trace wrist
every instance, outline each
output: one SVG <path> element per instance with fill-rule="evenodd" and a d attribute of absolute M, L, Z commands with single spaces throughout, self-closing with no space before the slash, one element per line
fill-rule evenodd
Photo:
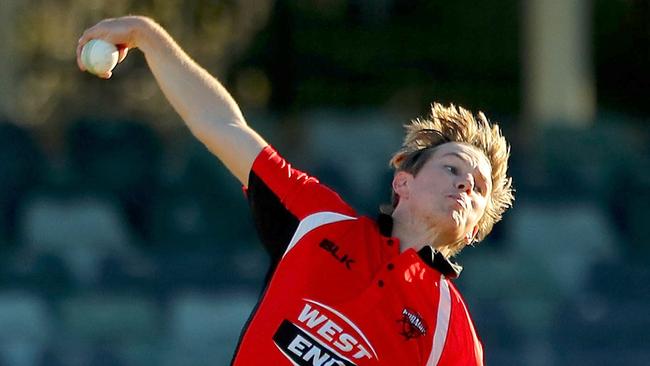
<path fill-rule="evenodd" d="M 130 32 L 129 39 L 130 37 L 131 48 L 138 48 L 145 53 L 155 45 L 155 40 L 163 31 L 161 26 L 156 23 L 153 19 L 143 16 L 128 16 L 126 20 L 130 22 Z"/>

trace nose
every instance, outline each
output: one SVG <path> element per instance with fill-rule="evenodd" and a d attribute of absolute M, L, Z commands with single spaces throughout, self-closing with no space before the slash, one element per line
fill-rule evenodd
<path fill-rule="evenodd" d="M 457 189 L 462 192 L 467 192 L 465 193 L 469 194 L 473 191 L 474 185 L 475 183 L 472 175 L 468 173 L 469 174 L 459 176 L 456 185 Z"/>

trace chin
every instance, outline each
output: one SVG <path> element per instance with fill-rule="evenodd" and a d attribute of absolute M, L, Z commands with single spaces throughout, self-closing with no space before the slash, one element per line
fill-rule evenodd
<path fill-rule="evenodd" d="M 464 231 L 464 223 L 459 223 L 454 219 L 449 219 L 445 226 L 440 226 L 440 234 L 446 238 L 452 238 L 454 242 L 463 238 L 465 234 Z"/>
<path fill-rule="evenodd" d="M 456 227 L 460 230 L 465 226 L 465 220 L 461 213 L 458 211 L 452 211 L 450 216 L 451 224 L 449 225 L 452 225 Z"/>

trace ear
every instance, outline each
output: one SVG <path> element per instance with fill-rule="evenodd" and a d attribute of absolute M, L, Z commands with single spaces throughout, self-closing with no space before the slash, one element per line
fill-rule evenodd
<path fill-rule="evenodd" d="M 411 181 L 413 177 L 409 172 L 399 171 L 395 173 L 392 183 L 392 187 L 394 192 L 402 199 L 407 199 L 409 196 L 410 181 Z"/>
<path fill-rule="evenodd" d="M 467 234 L 465 237 L 465 242 L 467 245 L 471 244 L 474 240 L 478 232 L 478 225 L 475 225 L 472 230 L 472 232 Z"/>

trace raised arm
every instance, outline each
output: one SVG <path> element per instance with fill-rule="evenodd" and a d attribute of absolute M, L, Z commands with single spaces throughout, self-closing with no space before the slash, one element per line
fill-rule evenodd
<path fill-rule="evenodd" d="M 77 49 L 77 62 L 81 70 L 85 69 L 80 60 L 80 52 L 83 45 L 92 39 L 102 39 L 120 47 L 120 62 L 124 59 L 129 49 L 138 48 L 144 53 L 147 63 L 165 96 L 193 133 L 208 149 L 220 159 L 242 184 L 248 185 L 248 175 L 253 162 L 258 154 L 267 144 L 259 134 L 248 126 L 237 104 L 221 83 L 188 56 L 162 27 L 149 18 L 133 16 L 104 20 L 85 31 L 80 39 Z M 100 77 L 110 78 L 110 72 Z"/>

